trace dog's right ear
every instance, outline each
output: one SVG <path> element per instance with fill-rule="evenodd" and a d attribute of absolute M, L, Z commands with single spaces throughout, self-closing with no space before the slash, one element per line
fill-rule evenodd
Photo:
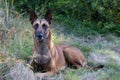
<path fill-rule="evenodd" d="M 46 12 L 45 16 L 43 17 L 49 22 L 47 23 L 51 24 L 52 16 L 52 10 L 50 9 L 49 8 Z"/>
<path fill-rule="evenodd" d="M 32 25 L 33 23 L 37 18 L 37 17 L 36 13 L 32 10 L 29 11 L 30 15 L 30 18 L 29 19 L 31 23 Z"/>

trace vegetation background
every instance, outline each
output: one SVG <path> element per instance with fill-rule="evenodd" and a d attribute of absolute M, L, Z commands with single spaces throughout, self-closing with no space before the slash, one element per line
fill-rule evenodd
<path fill-rule="evenodd" d="M 120 64 L 120 37 L 119 39 L 120 33 L 120 0 L 0 0 L 0 80 L 4 79 L 9 80 L 35 80 L 32 72 L 30 72 L 29 68 L 24 65 L 27 61 L 29 57 L 28 56 L 32 55 L 32 48 L 33 44 L 32 33 L 32 28 L 30 23 L 29 22 L 29 10 L 31 9 L 35 11 L 38 15 L 39 17 L 43 17 L 45 12 L 48 8 L 52 9 L 53 13 L 53 22 L 51 27 L 52 29 L 52 39 L 54 43 L 59 44 L 65 44 L 74 46 L 80 49 L 84 54 L 88 60 L 88 64 L 91 66 L 95 66 L 100 64 L 104 65 L 104 68 L 97 70 L 96 71 L 89 68 L 83 68 L 75 70 L 69 69 L 69 68 L 64 71 L 60 71 L 56 76 L 52 77 L 46 77 L 55 80 L 107 80 L 120 80 L 120 68 L 119 70 Z"/>
<path fill-rule="evenodd" d="M 89 25 L 86 25 L 86 27 L 90 27 L 94 25 L 91 24 L 94 24 L 97 30 L 100 28 L 100 31 L 102 29 L 106 31 L 107 30 L 112 31 L 118 33 L 120 32 L 120 24 L 119 26 L 120 20 L 120 1 L 118 0 L 45 0 L 47 1 L 39 0 L 12 0 L 8 1 L 10 5 L 10 6 L 14 6 L 12 7 L 19 12 L 23 13 L 24 12 L 26 13 L 29 9 L 33 9 L 34 10 L 40 14 L 44 14 L 42 13 L 48 8 L 49 8 L 53 9 L 55 16 L 56 19 L 64 20 L 63 22 L 67 23 L 67 24 L 71 23 L 73 24 L 69 24 L 72 26 L 76 25 L 69 21 L 70 18 L 77 20 L 88 23 L 89 21 Z"/>

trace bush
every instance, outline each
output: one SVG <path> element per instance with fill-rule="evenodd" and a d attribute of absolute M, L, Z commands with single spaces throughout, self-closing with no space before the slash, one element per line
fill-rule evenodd
<path fill-rule="evenodd" d="M 81 21 L 85 21 L 84 20 L 96 22 L 98 27 L 101 27 L 109 30 L 113 29 L 111 30 L 118 33 L 120 33 L 120 29 L 116 28 L 116 24 L 118 27 L 118 23 L 120 26 L 120 10 L 119 6 L 120 0 L 111 0 L 113 1 L 109 0 L 75 0 L 77 1 L 71 0 L 45 0 L 47 1 L 39 0 L 6 0 L 8 1 L 10 5 L 14 6 L 15 9 L 20 12 L 26 12 L 30 9 L 32 9 L 41 14 L 43 13 L 41 12 L 45 12 L 43 11 L 49 8 L 52 8 L 53 9 L 56 16 L 61 15 L 65 17 L 65 19 L 70 18 L 68 17 L 72 18 L 70 17 L 77 19 Z M 73 25 L 72 28 L 74 27 Z"/>

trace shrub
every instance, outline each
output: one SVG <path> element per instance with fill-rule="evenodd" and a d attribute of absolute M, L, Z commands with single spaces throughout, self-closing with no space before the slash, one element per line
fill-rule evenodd
<path fill-rule="evenodd" d="M 120 25 L 120 10 L 119 6 L 120 0 L 111 0 L 113 1 L 109 0 L 76 0 L 78 1 L 70 0 L 45 0 L 47 1 L 39 0 L 5 0 L 3 1 L 7 1 L 9 5 L 10 5 L 18 11 L 21 12 L 26 12 L 30 9 L 32 9 L 36 11 L 37 12 L 39 12 L 39 14 L 43 14 L 44 11 L 49 8 L 52 8 L 56 17 L 58 18 L 60 18 L 61 17 L 57 17 L 59 15 L 65 17 L 64 19 L 65 19 L 64 21 L 68 23 L 69 23 L 70 19 L 69 21 L 70 18 L 74 18 L 81 21 L 90 21 L 88 22 L 92 21 L 94 25 L 94 21 L 98 27 L 94 27 L 97 28 L 101 27 L 103 29 L 113 31 L 119 33 L 120 33 L 120 29 L 118 28 Z M 72 24 L 70 28 L 74 28 L 74 24 L 73 26 Z"/>

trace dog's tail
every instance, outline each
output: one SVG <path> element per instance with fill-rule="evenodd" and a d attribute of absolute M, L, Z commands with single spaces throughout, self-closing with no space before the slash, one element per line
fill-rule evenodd
<path fill-rule="evenodd" d="M 104 65 L 101 64 L 97 65 L 92 65 L 88 64 L 84 66 L 85 68 L 96 71 L 96 70 L 104 68 Z"/>

